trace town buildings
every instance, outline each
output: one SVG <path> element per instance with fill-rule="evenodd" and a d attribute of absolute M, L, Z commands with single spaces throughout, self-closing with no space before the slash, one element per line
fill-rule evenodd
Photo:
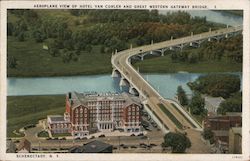
<path fill-rule="evenodd" d="M 83 137 L 95 132 L 101 131 L 102 132 L 109 132 L 114 130 L 119 129 L 126 132 L 139 132 L 141 129 L 141 110 L 142 106 L 138 97 L 136 97 L 127 93 L 116 94 L 112 93 L 96 94 L 98 93 L 85 93 L 69 92 L 66 96 L 66 110 L 64 116 L 56 115 L 51 115 L 47 117 L 48 129 L 52 133 L 71 133 L 75 137 Z"/>
<path fill-rule="evenodd" d="M 235 150 L 232 150 L 236 145 L 236 147 L 241 146 L 241 141 L 239 137 L 237 136 L 233 136 L 236 134 L 232 134 L 235 131 L 239 132 L 242 126 L 242 113 L 233 112 L 229 112 L 225 115 L 207 116 L 203 122 L 203 128 L 206 129 L 211 129 L 214 134 L 214 138 L 218 146 L 223 152 L 227 153 L 229 152 L 231 153 Z M 239 129 L 237 130 L 233 130 L 233 132 L 231 130 L 231 135 L 230 132 L 231 129 Z M 235 140 L 230 140 L 233 139 Z"/>
<path fill-rule="evenodd" d="M 112 153 L 113 149 L 113 146 L 109 144 L 96 140 L 90 142 L 86 144 L 85 144 L 82 146 L 78 146 L 70 148 L 69 151 L 71 153 Z"/>

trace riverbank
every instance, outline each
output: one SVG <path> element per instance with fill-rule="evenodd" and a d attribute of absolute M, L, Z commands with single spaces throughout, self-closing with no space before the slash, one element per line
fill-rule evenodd
<path fill-rule="evenodd" d="M 14 134 L 13 131 L 17 131 L 21 128 L 27 125 L 35 124 L 39 121 L 37 120 L 43 119 L 47 117 L 47 115 L 59 114 L 63 114 L 65 110 L 65 95 L 55 95 L 37 96 L 33 95 L 35 96 L 8 96 L 7 99 L 7 121 L 8 119 L 7 126 L 7 137 L 19 137 L 19 135 Z"/>

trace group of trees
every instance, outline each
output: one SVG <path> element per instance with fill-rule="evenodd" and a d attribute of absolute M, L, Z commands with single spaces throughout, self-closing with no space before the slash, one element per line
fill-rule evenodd
<path fill-rule="evenodd" d="M 68 62 L 73 59 L 73 54 L 75 58 L 79 52 L 84 51 L 91 53 L 92 49 L 97 45 L 100 45 L 100 53 L 110 53 L 116 49 L 121 50 L 128 48 L 131 42 L 135 45 L 141 45 L 150 44 L 151 40 L 157 42 L 169 39 L 173 36 L 174 38 L 188 35 L 192 32 L 199 33 L 199 32 L 208 31 L 209 27 L 218 27 L 210 23 L 206 22 L 206 18 L 191 17 L 189 13 L 178 11 L 180 12 L 170 12 L 165 15 L 159 14 L 157 10 L 75 10 L 64 11 L 66 12 L 70 12 L 73 18 L 69 19 L 62 17 L 50 16 L 44 17 L 44 14 L 39 14 L 34 10 L 10 10 L 9 13 L 17 17 L 17 21 L 9 21 L 7 25 L 8 29 L 8 36 L 16 36 L 18 41 L 24 41 L 27 39 L 33 39 L 38 43 L 45 42 L 49 48 L 49 53 L 53 56 L 61 56 L 64 62 Z M 72 21 L 78 21 L 72 26 Z M 203 26 L 202 29 L 197 26 Z M 67 50 L 67 54 L 63 53 Z"/>
<path fill-rule="evenodd" d="M 195 92 L 192 97 L 190 101 L 190 103 L 187 97 L 186 93 L 183 89 L 182 86 L 178 86 L 177 91 L 177 96 L 178 100 L 182 106 L 184 106 L 188 105 L 188 109 L 189 108 L 191 113 L 195 115 L 206 115 L 207 112 L 205 108 L 204 109 L 205 103 L 204 97 L 203 99 L 201 95 L 199 92 Z"/>
<path fill-rule="evenodd" d="M 164 142 L 162 143 L 162 147 L 165 148 L 165 147 L 169 147 L 171 148 L 173 153 L 184 153 L 186 149 L 191 147 L 191 143 L 188 137 L 184 134 L 177 132 L 178 133 L 171 132 L 167 133 L 164 137 Z"/>
<path fill-rule="evenodd" d="M 171 51 L 168 53 L 171 54 L 171 58 L 173 62 L 177 62 L 196 63 L 201 61 L 212 60 L 220 61 L 224 58 L 225 60 L 234 62 L 238 63 L 242 63 L 243 49 L 243 38 L 242 34 L 222 41 L 215 41 L 207 42 L 203 44 L 201 44 L 201 47 L 197 49 L 187 48 L 185 47 L 183 50 Z"/>
<path fill-rule="evenodd" d="M 230 74 L 207 74 L 209 75 L 205 75 L 201 76 L 194 81 L 195 82 L 190 82 L 188 83 L 189 87 L 193 90 L 198 91 L 203 94 L 207 94 L 216 97 L 220 97 L 227 98 L 229 97 L 234 93 L 238 92 L 240 89 L 241 81 L 238 75 Z"/>
<path fill-rule="evenodd" d="M 238 92 L 236 93 L 232 96 L 227 99 L 220 104 L 219 107 L 217 111 L 217 113 L 222 114 L 226 114 L 226 112 L 242 112 L 242 92 Z"/>

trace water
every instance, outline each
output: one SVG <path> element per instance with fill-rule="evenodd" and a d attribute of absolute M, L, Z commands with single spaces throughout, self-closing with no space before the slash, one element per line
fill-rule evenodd
<path fill-rule="evenodd" d="M 120 90 L 119 83 L 120 78 L 113 78 L 109 75 L 98 75 L 94 76 L 78 76 L 58 77 L 36 78 L 8 78 L 8 96 L 27 95 L 39 95 L 64 94 L 70 91 L 87 92 L 85 91 L 108 92 L 115 92 L 128 91 L 128 86 Z M 178 86 L 181 85 L 188 95 L 192 93 L 186 83 L 192 81 L 193 81 L 201 75 L 201 73 L 173 73 L 171 74 L 144 74 L 143 77 L 165 98 L 174 98 Z M 237 73 L 241 77 L 241 73 Z"/>
<path fill-rule="evenodd" d="M 187 12 L 193 17 L 197 16 L 200 17 L 206 17 L 206 20 L 212 22 L 220 23 L 232 26 L 236 26 L 244 24 L 243 23 L 243 17 L 234 15 L 234 14 L 229 13 L 219 12 L 208 10 L 188 10 L 185 12 Z M 167 11 L 162 10 L 158 13 L 165 14 L 170 11 Z"/>

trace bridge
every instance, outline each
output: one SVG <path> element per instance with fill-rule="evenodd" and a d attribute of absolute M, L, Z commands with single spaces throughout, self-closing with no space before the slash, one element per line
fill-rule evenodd
<path fill-rule="evenodd" d="M 194 35 L 192 32 L 190 36 L 174 39 L 171 36 L 171 40 L 155 43 L 151 42 L 151 44 L 133 48 L 131 44 L 130 49 L 117 52 L 117 49 L 112 56 L 111 61 L 113 67 L 112 76 L 115 77 L 121 77 L 120 86 L 128 85 L 130 93 L 139 95 L 140 98 L 145 108 L 151 115 L 162 130 L 162 131 L 166 133 L 170 131 L 181 131 L 183 130 L 188 131 L 191 129 L 201 131 L 202 129 L 201 125 L 194 120 L 179 104 L 171 100 L 166 99 L 161 96 L 140 74 L 137 70 L 132 67 L 131 63 L 131 59 L 138 57 L 143 60 L 144 56 L 148 54 L 157 54 L 163 56 L 166 50 L 182 50 L 185 46 L 200 47 L 200 44 L 205 41 L 217 41 L 224 38 L 228 38 L 242 33 L 243 29 L 243 26 L 238 26 L 234 27 L 229 27 L 217 30 L 212 31 L 211 29 L 207 32 L 202 33 Z M 181 124 L 181 126 L 177 125 Z"/>

